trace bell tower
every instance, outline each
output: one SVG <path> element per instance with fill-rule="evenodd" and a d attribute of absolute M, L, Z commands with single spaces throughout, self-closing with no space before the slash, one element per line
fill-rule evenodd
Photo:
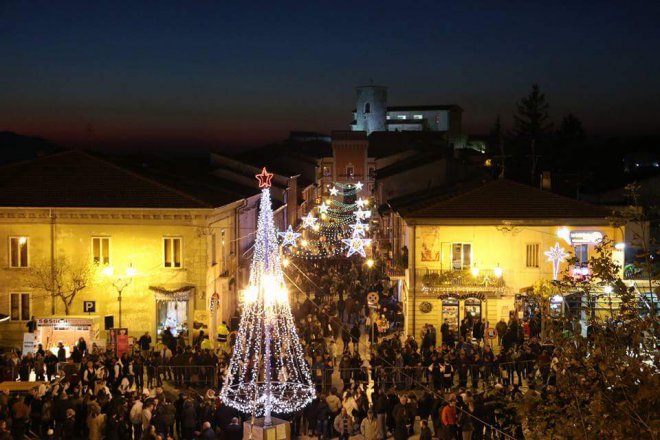
<path fill-rule="evenodd" d="M 387 86 L 367 85 L 365 86 L 357 86 L 356 91 L 357 95 L 355 117 L 355 121 L 352 127 L 353 131 L 364 131 L 368 134 L 375 131 L 387 131 L 386 115 L 387 109 Z"/>

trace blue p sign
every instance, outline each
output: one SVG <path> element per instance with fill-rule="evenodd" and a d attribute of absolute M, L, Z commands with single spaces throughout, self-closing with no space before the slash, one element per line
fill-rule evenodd
<path fill-rule="evenodd" d="M 95 301 L 84 301 L 83 307 L 85 313 L 94 313 L 95 311 Z"/>

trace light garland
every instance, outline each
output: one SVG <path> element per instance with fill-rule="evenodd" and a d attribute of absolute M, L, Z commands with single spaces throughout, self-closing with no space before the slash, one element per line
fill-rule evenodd
<path fill-rule="evenodd" d="M 245 302 L 235 346 L 220 395 L 227 405 L 246 413 L 265 416 L 264 424 L 268 426 L 271 422 L 271 413 L 293 413 L 306 407 L 315 397 L 314 386 L 297 333 L 290 307 L 282 269 L 268 186 L 263 186 L 253 258 L 250 269 L 249 285 L 244 294 Z"/>
<path fill-rule="evenodd" d="M 571 256 L 561 247 L 560 247 L 559 243 L 555 243 L 555 245 L 548 250 L 543 253 L 548 257 L 548 262 L 553 262 L 553 280 L 557 280 L 560 264 L 565 261 L 566 257 Z"/>
<path fill-rule="evenodd" d="M 356 219 L 356 223 L 349 225 L 353 231 L 351 236 L 355 236 L 364 237 L 366 232 L 368 229 L 368 225 L 367 225 L 363 223 L 358 219 Z"/>
<path fill-rule="evenodd" d="M 286 245 L 296 246 L 296 242 L 298 238 L 303 234 L 294 232 L 290 224 L 288 228 L 285 232 L 278 232 L 278 236 L 283 239 L 282 246 L 288 246 Z"/>
<path fill-rule="evenodd" d="M 353 254 L 357 253 L 363 257 L 366 257 L 365 246 L 371 245 L 371 239 L 365 239 L 358 236 L 355 234 L 349 239 L 343 239 L 342 241 L 348 248 L 347 257 L 351 257 Z"/>
<path fill-rule="evenodd" d="M 318 219 L 317 218 L 313 216 L 311 212 L 309 212 L 306 216 L 302 218 L 303 223 L 302 226 L 304 228 L 312 228 L 315 226 Z"/>

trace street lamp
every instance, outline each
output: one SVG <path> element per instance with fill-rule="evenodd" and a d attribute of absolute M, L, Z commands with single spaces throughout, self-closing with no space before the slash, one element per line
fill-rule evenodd
<path fill-rule="evenodd" d="M 136 270 L 130 263 L 125 272 L 125 275 L 116 277 L 112 283 L 113 287 L 116 289 L 118 296 L 118 327 L 121 328 L 122 326 L 122 292 L 127 286 L 131 284 L 133 278 L 136 274 Z M 110 278 L 114 276 L 114 269 L 112 266 L 108 266 L 102 271 L 105 276 Z"/>

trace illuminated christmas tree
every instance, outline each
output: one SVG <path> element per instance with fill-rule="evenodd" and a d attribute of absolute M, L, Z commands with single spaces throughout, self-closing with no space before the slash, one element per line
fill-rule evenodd
<path fill-rule="evenodd" d="M 271 413 L 290 413 L 302 409 L 312 401 L 315 395 L 315 390 L 296 330 L 282 271 L 277 234 L 274 224 L 269 188 L 272 175 L 264 168 L 257 178 L 262 191 L 254 251 L 250 271 L 249 285 L 245 292 L 244 305 L 238 335 L 221 395 L 226 404 L 244 412 L 265 417 L 264 423 L 267 427 L 271 422 Z"/>

